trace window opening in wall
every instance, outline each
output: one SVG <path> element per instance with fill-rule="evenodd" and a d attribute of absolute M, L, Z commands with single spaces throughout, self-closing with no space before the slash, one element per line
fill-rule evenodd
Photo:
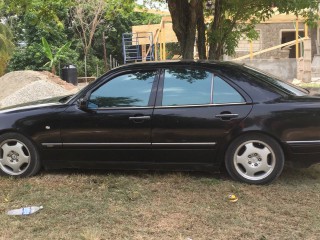
<path fill-rule="evenodd" d="M 294 41 L 296 39 L 295 34 L 296 36 L 296 32 L 293 30 L 291 31 L 281 31 L 281 44 L 286 43 L 292 41 Z M 283 50 L 285 49 L 289 49 L 289 58 L 295 58 L 296 56 L 296 50 L 295 45 L 293 45 L 291 46 L 282 48 Z M 305 37 L 304 36 L 304 31 L 299 31 L 299 38 Z M 301 54 L 299 51 L 299 56 L 300 58 Z"/>

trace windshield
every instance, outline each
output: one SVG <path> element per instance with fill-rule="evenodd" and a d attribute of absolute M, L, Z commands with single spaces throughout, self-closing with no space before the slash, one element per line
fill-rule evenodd
<path fill-rule="evenodd" d="M 254 76 L 258 79 L 271 85 L 279 89 L 288 94 L 296 96 L 304 96 L 308 94 L 308 90 L 302 88 L 287 82 L 281 80 L 274 76 L 270 74 L 254 68 L 245 65 L 246 70 L 248 70 L 248 73 Z"/>

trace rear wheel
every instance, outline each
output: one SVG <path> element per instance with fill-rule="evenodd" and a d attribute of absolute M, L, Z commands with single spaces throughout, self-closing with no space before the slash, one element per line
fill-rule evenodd
<path fill-rule="evenodd" d="M 273 139 L 267 136 L 258 134 L 248 134 L 238 138 L 230 144 L 226 153 L 225 160 L 226 168 L 231 177 L 232 177 L 236 180 L 252 184 L 266 184 L 271 182 L 277 178 L 282 172 L 284 164 L 284 154 L 279 144 Z"/>
<path fill-rule="evenodd" d="M 38 153 L 33 143 L 23 135 L 16 133 L 7 133 L 0 136 L 0 175 L 22 177 L 28 177 L 34 175 L 39 171 L 40 167 L 40 163 Z"/>

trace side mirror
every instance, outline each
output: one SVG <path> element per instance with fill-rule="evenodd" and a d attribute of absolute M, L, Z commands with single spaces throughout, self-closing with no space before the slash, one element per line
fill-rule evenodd
<path fill-rule="evenodd" d="M 89 91 L 86 95 L 81 98 L 78 99 L 78 105 L 79 109 L 85 112 L 94 113 L 95 113 L 95 110 L 91 109 L 91 102 L 90 104 L 89 98 L 91 93 Z"/>
<path fill-rule="evenodd" d="M 79 109 L 83 110 L 84 111 L 88 111 L 88 106 L 87 99 L 85 96 L 84 98 L 80 98 L 79 101 Z"/>

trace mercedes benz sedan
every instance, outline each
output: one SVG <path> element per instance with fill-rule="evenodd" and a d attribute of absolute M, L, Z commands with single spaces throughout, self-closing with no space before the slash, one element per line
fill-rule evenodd
<path fill-rule="evenodd" d="M 0 175 L 26 177 L 34 175 L 42 168 L 147 169 L 188 170 L 209 171 L 217 169 L 224 165 L 233 179 L 254 184 L 266 184 L 277 178 L 281 174 L 285 161 L 306 167 L 320 161 L 320 98 L 309 95 L 307 91 L 245 66 L 224 62 L 196 62 L 180 61 L 176 62 L 154 62 L 127 65 L 111 70 L 74 96 L 47 100 L 0 110 Z"/>

